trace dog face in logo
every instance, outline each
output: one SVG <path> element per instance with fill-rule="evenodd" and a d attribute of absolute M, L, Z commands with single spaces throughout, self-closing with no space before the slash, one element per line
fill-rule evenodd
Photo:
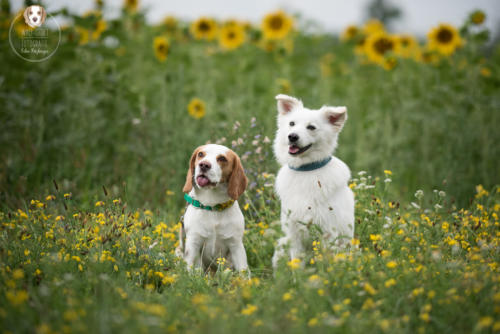
<path fill-rule="evenodd" d="M 33 5 L 26 8 L 23 15 L 25 20 L 25 23 L 29 26 L 33 28 L 37 28 L 43 24 L 46 18 L 46 13 L 45 9 L 41 6 L 35 5 Z"/>

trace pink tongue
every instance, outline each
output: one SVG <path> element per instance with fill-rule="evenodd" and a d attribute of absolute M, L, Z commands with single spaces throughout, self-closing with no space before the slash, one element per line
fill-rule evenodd
<path fill-rule="evenodd" d="M 207 177 L 203 176 L 198 176 L 197 178 L 197 182 L 200 187 L 204 187 L 205 186 L 209 183 L 209 179 Z"/>
<path fill-rule="evenodd" d="M 300 149 L 300 148 L 294 145 L 290 146 L 289 147 L 289 153 L 293 153 L 291 154 L 297 153 Z"/>

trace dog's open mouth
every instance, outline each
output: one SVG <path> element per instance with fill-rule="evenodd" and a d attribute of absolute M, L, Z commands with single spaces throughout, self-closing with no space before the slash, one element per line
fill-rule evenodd
<path fill-rule="evenodd" d="M 205 187 L 210 185 L 214 185 L 215 184 L 211 182 L 207 176 L 202 174 L 203 175 L 198 175 L 196 178 L 196 183 L 201 187 Z"/>
<path fill-rule="evenodd" d="M 308 150 L 312 145 L 313 144 L 310 144 L 301 148 L 298 146 L 294 144 L 293 144 L 289 146 L 289 154 L 294 155 L 298 155 Z"/>

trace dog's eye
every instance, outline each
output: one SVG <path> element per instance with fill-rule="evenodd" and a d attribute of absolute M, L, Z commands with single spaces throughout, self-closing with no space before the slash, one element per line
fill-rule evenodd
<path fill-rule="evenodd" d="M 296 123 L 292 121 L 288 124 L 293 127 L 295 124 Z"/>
<path fill-rule="evenodd" d="M 204 155 L 204 153 L 203 152 L 199 152 L 198 155 L 198 157 L 203 157 Z"/>
<path fill-rule="evenodd" d="M 40 11 L 38 11 L 38 15 L 40 15 Z"/>
<path fill-rule="evenodd" d="M 316 127 L 312 125 L 308 125 L 307 128 L 308 130 L 312 130 L 311 131 L 316 129 Z"/>
<path fill-rule="evenodd" d="M 219 156 L 218 158 L 217 156 L 217 161 L 220 162 L 227 162 L 227 159 L 223 156 Z"/>

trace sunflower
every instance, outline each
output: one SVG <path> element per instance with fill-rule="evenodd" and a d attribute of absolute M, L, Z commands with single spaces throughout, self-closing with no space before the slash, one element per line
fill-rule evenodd
<path fill-rule="evenodd" d="M 480 70 L 480 74 L 484 77 L 491 77 L 492 72 L 491 71 L 490 69 L 486 67 L 482 67 Z"/>
<path fill-rule="evenodd" d="M 419 46 L 418 41 L 413 37 L 414 36 L 402 34 L 404 35 L 399 35 L 395 37 L 396 44 L 395 47 L 395 54 L 401 57 L 405 58 L 409 58 L 413 56 L 418 52 Z"/>
<path fill-rule="evenodd" d="M 486 18 L 486 14 L 483 11 L 479 10 L 476 10 L 470 14 L 470 23 L 471 21 L 474 25 L 478 25 L 483 24 Z"/>
<path fill-rule="evenodd" d="M 444 55 L 451 55 L 455 50 L 463 45 L 463 41 L 458 32 L 456 28 L 448 24 L 442 24 L 432 29 L 428 34 L 428 46 L 429 50 L 434 50 Z"/>
<path fill-rule="evenodd" d="M 92 40 L 98 40 L 102 33 L 103 32 L 105 31 L 107 27 L 107 22 L 101 19 L 95 23 L 94 29 L 95 28 L 92 32 Z"/>
<path fill-rule="evenodd" d="M 102 11 L 100 10 L 89 10 L 82 14 L 83 19 L 84 18 L 91 18 L 100 19 L 102 16 Z"/>
<path fill-rule="evenodd" d="M 419 50 L 416 54 L 414 58 L 416 61 L 428 64 L 438 64 L 440 60 L 439 54 L 436 51 L 430 50 L 427 47 L 422 50 Z"/>
<path fill-rule="evenodd" d="M 230 19 L 223 22 L 223 25 L 224 27 L 229 26 L 239 25 L 238 21 L 235 19 Z"/>
<path fill-rule="evenodd" d="M 168 55 L 169 49 L 169 43 L 166 37 L 162 36 L 159 36 L 154 38 L 153 47 L 155 54 L 156 58 L 161 62 L 165 61 Z"/>
<path fill-rule="evenodd" d="M 241 21 L 241 24 L 246 32 L 248 32 L 252 29 L 252 25 L 251 22 L 247 21 L 243 21 L 242 23 Z"/>
<path fill-rule="evenodd" d="M 360 29 L 355 25 L 350 25 L 346 27 L 341 36 L 341 40 L 348 41 L 352 40 L 357 37 L 360 33 Z"/>
<path fill-rule="evenodd" d="M 293 19 L 282 11 L 278 11 L 269 14 L 265 16 L 263 20 L 261 25 L 262 31 L 266 40 L 279 40 L 285 38 L 291 30 L 293 26 Z"/>
<path fill-rule="evenodd" d="M 219 38 L 219 44 L 224 48 L 230 50 L 235 49 L 242 45 L 246 39 L 244 28 L 240 25 L 236 23 L 224 26 L 220 31 Z"/>
<path fill-rule="evenodd" d="M 172 32 L 176 31 L 178 24 L 178 19 L 173 16 L 166 16 L 162 21 L 162 25 L 165 27 L 168 32 Z"/>
<path fill-rule="evenodd" d="M 90 31 L 87 29 L 80 27 L 77 26 L 75 29 L 79 37 L 78 45 L 84 45 L 90 42 Z"/>
<path fill-rule="evenodd" d="M 354 50 L 356 54 L 364 54 L 365 52 L 365 46 L 367 38 L 363 35 L 359 35 L 361 36 L 357 39 L 355 48 Z"/>
<path fill-rule="evenodd" d="M 197 98 L 193 98 L 189 103 L 187 109 L 190 116 L 196 119 L 200 119 L 204 117 L 206 112 L 205 107 L 205 103 L 201 100 Z"/>
<path fill-rule="evenodd" d="M 212 40 L 216 37 L 217 33 L 217 25 L 214 19 L 205 17 L 202 17 L 197 20 L 191 24 L 190 30 L 192 35 L 197 39 L 201 39 Z"/>
<path fill-rule="evenodd" d="M 131 12 L 135 12 L 137 9 L 139 4 L 139 0 L 124 0 L 124 7 L 127 11 Z"/>
<path fill-rule="evenodd" d="M 386 57 L 390 55 L 390 53 L 394 52 L 396 44 L 394 37 L 382 32 L 373 34 L 367 37 L 364 48 L 365 53 L 370 61 L 384 66 L 386 61 Z"/>
<path fill-rule="evenodd" d="M 275 40 L 270 40 L 262 38 L 262 39 L 259 40 L 257 44 L 260 48 L 268 52 L 270 52 L 278 48 L 279 45 L 277 41 Z"/>
<path fill-rule="evenodd" d="M 363 33 L 367 35 L 369 35 L 377 33 L 381 33 L 385 32 L 385 28 L 383 24 L 383 23 L 378 20 L 374 19 L 371 19 L 365 23 L 362 29 Z"/>
<path fill-rule="evenodd" d="M 281 93 L 285 94 L 289 94 L 291 90 L 291 85 L 289 80 L 283 78 L 279 78 L 275 80 L 278 87 L 278 92 Z"/>
<path fill-rule="evenodd" d="M 381 65 L 385 70 L 392 70 L 397 64 L 397 59 L 393 56 L 387 56 L 389 57 L 385 57 Z"/>

